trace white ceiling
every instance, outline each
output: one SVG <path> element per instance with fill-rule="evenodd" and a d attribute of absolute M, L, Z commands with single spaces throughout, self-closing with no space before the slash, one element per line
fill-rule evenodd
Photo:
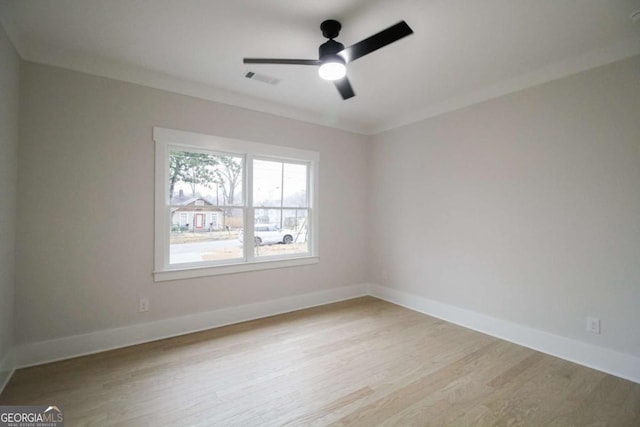
<path fill-rule="evenodd" d="M 0 0 L 0 20 L 23 59 L 82 71 L 365 134 L 372 134 L 640 53 L 640 23 L 634 23 L 629 15 L 640 9 L 640 0 L 188 0 Z M 242 57 L 317 58 L 317 47 L 325 41 L 319 29 L 321 21 L 331 18 L 339 20 L 344 26 L 337 40 L 348 46 L 403 19 L 416 33 L 348 65 L 348 75 L 357 96 L 344 102 L 331 83 L 319 79 L 315 67 L 280 65 L 243 65 Z M 275 86 L 242 77 L 247 70 L 281 79 Z"/>

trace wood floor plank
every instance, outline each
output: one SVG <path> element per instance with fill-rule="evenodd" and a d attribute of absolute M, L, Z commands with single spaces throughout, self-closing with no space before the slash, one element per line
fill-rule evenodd
<path fill-rule="evenodd" d="M 68 426 L 134 426 L 157 425 L 223 426 L 374 425 L 471 425 L 640 426 L 640 384 L 633 383 L 396 306 L 371 297 L 367 297 L 54 363 L 17 370 L 0 397 L 0 405 L 62 404 Z"/>

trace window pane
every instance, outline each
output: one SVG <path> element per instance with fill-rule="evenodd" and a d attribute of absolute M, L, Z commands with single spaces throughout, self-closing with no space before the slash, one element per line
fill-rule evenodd
<path fill-rule="evenodd" d="M 254 254 L 257 257 L 285 255 L 290 254 L 303 254 L 309 252 L 308 239 L 308 209 L 255 209 L 255 245 Z"/>
<path fill-rule="evenodd" d="M 282 194 L 281 190 L 282 186 L 282 176 L 283 163 L 263 160 L 253 160 L 253 206 L 281 206 Z"/>
<path fill-rule="evenodd" d="M 242 205 L 242 157 L 200 152 L 180 151 L 171 150 L 170 155 L 169 180 L 169 195 L 172 205 L 183 205 L 192 201 L 197 198 L 204 199 L 197 201 L 197 204 L 206 204 L 220 206 Z"/>
<path fill-rule="evenodd" d="M 285 163 L 284 166 L 283 193 L 283 206 L 288 207 L 307 207 L 307 165 L 301 164 Z"/>
<path fill-rule="evenodd" d="M 308 207 L 307 196 L 308 191 L 307 186 L 307 165 L 303 164 L 261 160 L 254 160 L 253 165 L 253 192 L 253 206 L 276 207 Z"/>
<path fill-rule="evenodd" d="M 211 206 L 200 206 L 195 204 L 171 208 L 170 259 L 170 264 L 177 264 L 240 259 L 244 256 L 241 230 L 243 229 L 243 209 L 220 208 Z"/>

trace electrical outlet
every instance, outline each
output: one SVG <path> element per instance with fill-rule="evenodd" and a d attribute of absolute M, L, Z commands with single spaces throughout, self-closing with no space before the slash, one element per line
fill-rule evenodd
<path fill-rule="evenodd" d="M 587 332 L 593 333 L 596 334 L 600 334 L 601 331 L 600 326 L 600 319 L 595 317 L 587 317 L 587 324 L 586 328 Z"/>
<path fill-rule="evenodd" d="M 149 299 L 147 298 L 141 298 L 139 301 L 139 312 L 148 312 L 150 309 Z"/>

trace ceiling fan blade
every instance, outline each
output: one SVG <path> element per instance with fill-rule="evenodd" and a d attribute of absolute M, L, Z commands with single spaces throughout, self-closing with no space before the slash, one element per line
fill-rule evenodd
<path fill-rule="evenodd" d="M 346 48 L 338 53 L 348 63 L 396 41 L 413 33 L 413 31 L 405 21 L 402 21 L 353 45 Z"/>
<path fill-rule="evenodd" d="M 266 58 L 244 58 L 242 63 L 249 64 L 277 64 L 300 65 L 320 65 L 320 60 L 300 59 L 288 59 Z"/>
<path fill-rule="evenodd" d="M 350 98 L 356 96 L 347 77 L 333 81 L 335 85 L 343 99 L 346 100 Z"/>

